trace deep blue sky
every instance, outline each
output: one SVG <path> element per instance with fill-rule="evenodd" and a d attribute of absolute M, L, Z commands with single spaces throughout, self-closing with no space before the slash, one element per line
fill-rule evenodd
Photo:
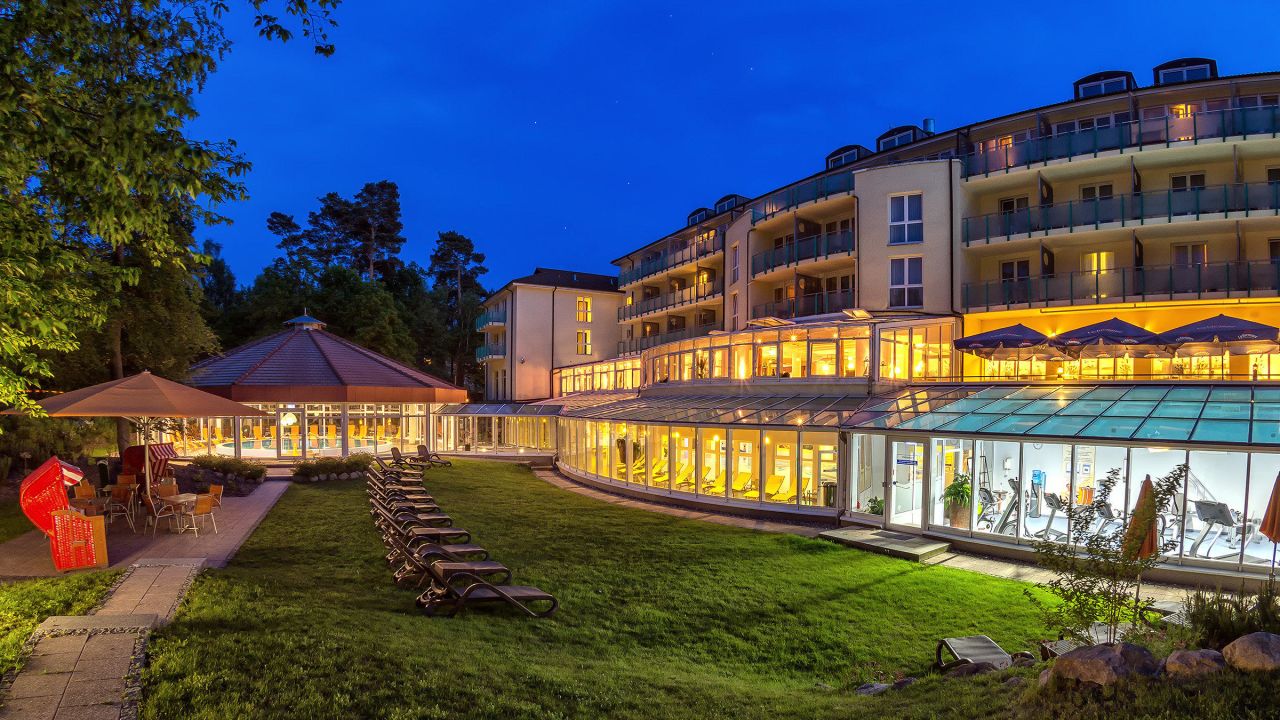
<path fill-rule="evenodd" d="M 610 259 L 681 227 L 688 211 L 734 191 L 751 197 L 820 169 L 828 151 L 850 142 L 868 145 L 887 128 L 933 116 L 939 130 L 1069 98 L 1073 79 L 1102 69 L 1129 69 L 1147 86 L 1153 65 L 1184 55 L 1216 58 L 1222 75 L 1280 69 L 1275 2 L 1102 3 L 1067 6 L 893 3 L 883 10 L 851 2 L 647 3 L 643 2 L 501 3 L 347 0 L 338 10 L 335 57 L 315 57 L 302 39 L 283 45 L 257 39 L 242 8 L 227 18 L 236 45 L 201 97 L 197 135 L 211 139 L 234 138 L 255 167 L 247 181 L 251 200 L 222 209 L 236 224 L 201 231 L 221 243 L 240 282 L 247 284 L 277 252 L 263 221 L 273 209 L 304 217 L 326 191 L 351 195 L 365 182 L 391 178 L 401 188 L 407 257 L 426 264 L 437 231 L 452 229 L 470 236 L 488 257 L 487 287 L 496 286 L 539 265 L 611 273 Z"/>

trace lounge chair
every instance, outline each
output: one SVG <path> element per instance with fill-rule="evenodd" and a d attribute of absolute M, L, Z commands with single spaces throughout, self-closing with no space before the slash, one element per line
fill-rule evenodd
<path fill-rule="evenodd" d="M 686 463 L 678 468 L 673 487 L 680 489 L 688 489 L 693 488 L 695 484 L 693 480 L 694 469 L 690 464 Z"/>
<path fill-rule="evenodd" d="M 771 498 L 779 493 L 785 478 L 781 475 L 769 475 L 764 485 L 764 493 L 766 498 Z M 748 490 L 741 495 L 746 499 L 759 499 L 760 495 L 760 488 Z"/>
<path fill-rule="evenodd" d="M 797 496 L 797 489 L 792 477 L 790 475 L 783 477 L 783 481 L 778 488 L 777 492 L 766 496 L 769 502 L 773 502 L 790 503 L 794 502 Z"/>
<path fill-rule="evenodd" d="M 382 474 L 390 476 L 395 476 L 402 480 L 412 480 L 421 481 L 423 477 L 422 470 L 414 470 L 389 464 L 380 457 L 375 456 L 373 463 Z"/>
<path fill-rule="evenodd" d="M 704 494 L 723 495 L 725 490 L 725 473 L 723 468 L 710 468 L 706 474 L 700 487 L 700 492 Z"/>
<path fill-rule="evenodd" d="M 391 466 L 401 468 L 411 471 L 421 472 L 430 468 L 433 465 L 423 462 L 419 462 L 413 459 L 407 458 L 402 454 L 398 447 L 392 446 L 390 450 L 393 460 Z"/>
<path fill-rule="evenodd" d="M 741 497 L 750 489 L 758 487 L 758 484 L 751 473 L 745 472 L 739 472 L 735 477 L 731 487 L 731 497 Z"/>
<path fill-rule="evenodd" d="M 945 638 L 939 641 L 935 655 L 935 667 L 940 671 L 944 672 L 958 666 L 974 663 L 989 662 L 998 669 L 1008 668 L 1015 658 L 1026 658 L 1034 660 L 1034 656 L 1028 652 L 1016 652 L 1011 655 L 987 636 L 982 635 L 953 638 Z M 955 660 L 944 661 L 944 652 L 949 653 Z"/>
<path fill-rule="evenodd" d="M 428 616 L 452 616 L 470 606 L 484 604 L 507 604 L 533 617 L 548 617 L 558 608 L 558 601 L 554 596 L 536 587 L 524 586 L 497 585 L 486 581 L 482 577 L 469 573 L 461 572 L 453 575 L 447 583 L 435 582 L 417 598 L 417 603 Z"/>
<path fill-rule="evenodd" d="M 448 467 L 452 465 L 451 461 L 442 458 L 439 453 L 430 451 L 426 445 L 417 445 L 418 451 L 418 455 L 417 459 L 423 462 L 436 466 Z"/>

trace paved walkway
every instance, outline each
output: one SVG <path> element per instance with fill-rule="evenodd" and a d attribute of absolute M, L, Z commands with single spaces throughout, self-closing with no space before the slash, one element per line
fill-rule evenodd
<path fill-rule="evenodd" d="M 821 532 L 830 528 L 761 520 L 739 516 L 703 512 L 663 504 L 659 502 L 626 497 L 576 483 L 555 470 L 533 470 L 536 476 L 554 486 L 605 502 L 690 519 L 767 532 L 788 533 L 814 538 Z M 1054 577 L 1053 573 L 1034 564 L 978 555 L 948 551 L 928 558 L 924 564 L 942 565 L 997 577 L 1033 583 L 1046 582 Z M 1181 603 L 1187 593 L 1185 588 L 1153 583 L 1143 583 L 1143 595 L 1164 603 Z"/>
<path fill-rule="evenodd" d="M 208 566 L 223 567 L 288 487 L 290 483 L 268 480 L 247 497 L 225 497 L 216 515 L 217 534 L 209 527 L 198 534 L 166 532 L 165 525 L 153 536 L 150 531 L 134 533 L 123 519 L 117 519 L 108 529 L 108 557 L 112 568 L 129 567 L 144 558 L 203 558 Z M 60 576 L 53 566 L 47 539 L 38 531 L 34 530 L 0 545 L 0 579 Z"/>
<path fill-rule="evenodd" d="M 120 720 L 136 718 L 146 641 L 152 629 L 171 621 L 187 589 L 205 565 L 224 566 L 288 487 L 287 482 L 267 482 L 247 498 L 224 498 L 217 534 L 158 536 L 154 542 L 129 532 L 110 534 L 108 544 L 113 550 L 123 544 L 127 548 L 112 566 L 132 562 L 98 608 L 86 616 L 54 616 L 42 623 L 28 641 L 29 659 L 5 689 L 5 678 L 0 678 L 0 720 Z M 43 535 L 34 545 L 23 536 L 0 546 L 0 567 L 21 568 L 27 576 L 41 574 L 36 564 L 18 565 L 9 552 L 38 552 L 53 570 Z M 129 539 L 141 537 L 148 541 L 130 544 Z"/>

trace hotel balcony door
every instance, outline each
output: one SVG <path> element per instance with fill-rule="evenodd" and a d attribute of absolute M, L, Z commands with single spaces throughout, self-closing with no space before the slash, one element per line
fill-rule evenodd
<path fill-rule="evenodd" d="M 924 460 L 924 444 L 919 442 L 904 442 L 894 441 L 892 445 L 892 468 L 887 491 L 891 498 L 889 508 L 889 524 L 918 530 L 922 527 Z"/>

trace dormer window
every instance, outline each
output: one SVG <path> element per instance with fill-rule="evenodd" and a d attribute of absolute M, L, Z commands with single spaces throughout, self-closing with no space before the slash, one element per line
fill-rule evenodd
<path fill-rule="evenodd" d="M 828 169 L 833 169 L 854 161 L 858 160 L 858 153 L 856 149 L 852 149 L 828 159 L 827 166 Z"/>
<path fill-rule="evenodd" d="M 1078 86 L 1078 98 L 1085 98 L 1125 91 L 1128 87 L 1127 78 L 1123 77 L 1106 79 L 1093 82 L 1083 83 Z"/>
<path fill-rule="evenodd" d="M 734 208 L 738 202 L 738 198 L 734 196 L 722 200 L 715 205 L 715 213 L 720 214 L 728 211 Z"/>
<path fill-rule="evenodd" d="M 1211 76 L 1209 64 L 1200 64 L 1185 67 L 1165 69 L 1160 71 L 1159 76 L 1159 82 L 1161 85 L 1208 79 Z"/>
<path fill-rule="evenodd" d="M 879 151 L 884 151 L 896 147 L 908 144 L 914 141 L 914 131 L 909 129 L 881 139 L 878 144 Z"/>
<path fill-rule="evenodd" d="M 708 215 L 708 211 L 705 209 L 701 209 L 689 215 L 687 224 L 691 226 L 699 223 L 705 220 Z"/>

